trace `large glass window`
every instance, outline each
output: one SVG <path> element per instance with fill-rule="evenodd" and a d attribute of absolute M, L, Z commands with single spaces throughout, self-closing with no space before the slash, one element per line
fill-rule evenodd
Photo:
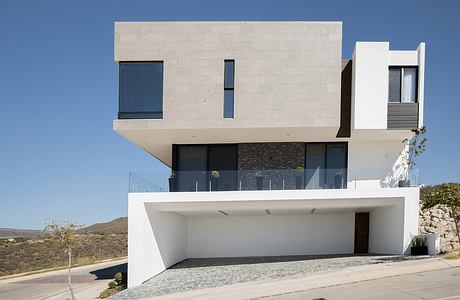
<path fill-rule="evenodd" d="M 224 63 L 224 118 L 234 118 L 234 60 L 225 60 Z"/>
<path fill-rule="evenodd" d="M 224 191 L 237 189 L 237 145 L 177 145 L 177 152 L 176 165 L 173 166 L 177 180 L 177 191 Z"/>
<path fill-rule="evenodd" d="M 214 191 L 233 191 L 237 189 L 237 147 L 234 145 L 218 145 L 214 146 L 209 146 L 208 151 L 208 168 L 210 179 L 209 178 L 210 189 Z"/>
<path fill-rule="evenodd" d="M 347 145 L 343 143 L 328 143 L 326 149 L 326 188 L 346 188 L 347 175 Z"/>
<path fill-rule="evenodd" d="M 158 119 L 163 117 L 163 62 L 120 62 L 119 67 L 119 119 L 143 119 L 147 118 Z"/>
<path fill-rule="evenodd" d="M 177 161 L 178 166 L 176 174 L 178 191 L 203 191 L 207 190 L 207 178 L 206 174 L 207 166 L 207 146 L 178 146 Z"/>
<path fill-rule="evenodd" d="M 390 67 L 389 72 L 389 102 L 396 103 L 417 103 L 417 67 Z"/>
<path fill-rule="evenodd" d="M 319 188 L 324 186 L 324 180 L 326 161 L 326 145 L 323 143 L 316 143 L 314 144 L 306 144 L 306 158 L 305 162 L 306 176 L 306 189 L 312 189 Z"/>
<path fill-rule="evenodd" d="M 346 188 L 347 176 L 347 143 L 306 143 L 306 150 L 305 164 L 306 186 L 307 189 L 316 189 L 320 188 L 333 189 Z"/>

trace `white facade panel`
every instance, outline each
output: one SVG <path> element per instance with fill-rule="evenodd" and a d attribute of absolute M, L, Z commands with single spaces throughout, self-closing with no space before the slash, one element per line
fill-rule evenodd
<path fill-rule="evenodd" d="M 387 128 L 388 81 L 388 62 L 389 42 L 379 42 L 365 43 L 357 42 L 355 48 L 353 60 L 353 77 L 352 84 L 353 96 L 352 100 L 354 109 L 353 120 L 355 130 L 364 129 L 381 129 L 383 130 Z"/>
<path fill-rule="evenodd" d="M 188 257 L 217 257 L 328 254 L 353 254 L 354 238 L 354 212 L 370 212 L 369 241 L 369 253 L 396 254 L 407 253 L 411 237 L 417 233 L 418 225 L 418 188 L 364 188 L 352 190 L 314 190 L 227 192 L 138 193 L 129 193 L 129 269 L 130 275 L 129 286 L 136 286 L 174 264 Z M 218 211 L 228 211 L 228 217 Z M 269 216 L 266 209 L 272 212 Z"/>
<path fill-rule="evenodd" d="M 402 161 L 402 153 L 406 147 L 401 140 L 373 141 L 359 141 L 351 140 L 348 144 L 348 187 L 352 189 L 361 188 L 393 188 L 398 186 L 398 181 L 401 180 L 405 171 L 405 167 Z"/>
<path fill-rule="evenodd" d="M 389 42 L 357 42 L 353 53 L 352 88 L 352 102 L 351 123 L 353 132 L 352 137 L 355 135 L 361 135 L 360 131 L 371 130 L 381 130 L 382 132 L 387 129 L 387 121 L 389 97 L 389 66 L 401 67 L 408 66 L 418 66 L 417 96 L 418 108 L 418 127 L 423 127 L 424 93 L 425 55 L 425 44 L 421 43 L 417 50 L 407 51 L 399 51 L 389 50 Z"/>
<path fill-rule="evenodd" d="M 293 255 L 318 254 L 348 254 L 353 253 L 354 231 L 354 213 L 312 215 L 311 214 L 263 215 L 199 217 L 189 217 L 188 224 L 188 257 L 231 257 Z"/>

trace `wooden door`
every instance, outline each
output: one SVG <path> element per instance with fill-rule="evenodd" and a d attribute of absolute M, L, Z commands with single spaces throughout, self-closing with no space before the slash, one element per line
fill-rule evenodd
<path fill-rule="evenodd" d="M 355 227 L 354 248 L 354 252 L 355 254 L 359 254 L 368 253 L 369 230 L 369 213 L 356 213 L 355 216 Z"/>

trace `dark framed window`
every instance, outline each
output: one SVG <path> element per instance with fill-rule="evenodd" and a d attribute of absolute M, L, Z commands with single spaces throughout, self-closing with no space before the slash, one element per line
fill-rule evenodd
<path fill-rule="evenodd" d="M 417 103 L 418 83 L 418 67 L 397 67 L 393 66 L 389 68 L 389 102 L 394 103 Z"/>
<path fill-rule="evenodd" d="M 163 62 L 119 62 L 119 108 L 118 119 L 161 119 L 163 116 Z"/>
<path fill-rule="evenodd" d="M 306 180 L 305 185 L 307 189 L 337 189 L 346 188 L 347 184 L 347 159 L 348 155 L 347 150 L 347 143 L 343 142 L 332 142 L 330 143 L 306 143 L 305 148 L 305 176 Z"/>
<path fill-rule="evenodd" d="M 173 162 L 172 169 L 174 170 L 176 181 L 176 191 L 233 191 L 237 189 L 237 184 L 238 174 L 237 170 L 238 156 L 238 148 L 236 144 L 218 144 L 216 145 L 173 145 Z"/>
<path fill-rule="evenodd" d="M 234 118 L 234 79 L 235 75 L 234 60 L 224 60 L 224 118 Z"/>

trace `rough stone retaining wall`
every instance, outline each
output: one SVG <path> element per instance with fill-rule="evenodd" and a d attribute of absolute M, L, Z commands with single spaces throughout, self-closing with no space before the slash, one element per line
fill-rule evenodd
<path fill-rule="evenodd" d="M 454 250 L 459 248 L 458 240 L 457 239 L 455 226 L 454 219 L 450 214 L 449 209 L 444 206 L 436 206 L 432 208 L 425 210 L 420 210 L 419 215 L 419 231 L 421 234 L 430 233 L 437 233 L 440 237 L 440 242 L 441 252 L 450 252 Z"/>

